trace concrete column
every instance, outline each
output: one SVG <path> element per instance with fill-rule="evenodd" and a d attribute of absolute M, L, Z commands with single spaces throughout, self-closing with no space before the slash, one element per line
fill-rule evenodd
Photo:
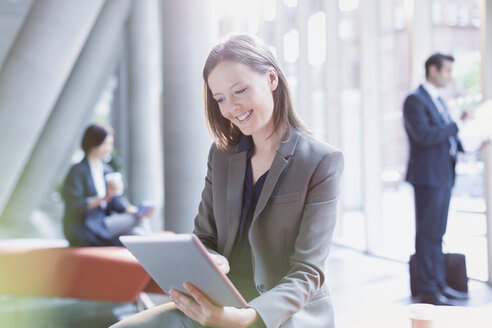
<path fill-rule="evenodd" d="M 267 39 L 269 31 L 270 23 L 265 20 L 265 5 L 266 5 L 265 1 L 259 1 L 258 3 L 259 23 L 259 27 L 258 36 L 264 40 L 266 43 L 268 39 Z"/>
<path fill-rule="evenodd" d="M 0 214 L 16 184 L 43 129 L 81 50 L 84 45 L 103 4 L 103 0 L 72 1 L 54 0 L 46 0 L 34 2 L 22 28 L 8 55 L 0 72 Z"/>
<path fill-rule="evenodd" d="M 128 172 L 129 196 L 132 203 L 137 204 L 144 200 L 150 200 L 156 207 L 155 217 L 162 217 L 164 180 L 163 175 L 163 152 L 162 148 L 160 96 L 162 91 L 161 40 L 159 16 L 159 5 L 157 0 L 142 0 L 134 2 L 129 20 L 129 46 L 128 50 L 129 58 L 129 142 L 130 147 Z M 158 229 L 162 228 L 162 220 L 152 220 Z"/>
<path fill-rule="evenodd" d="M 492 19 L 492 0 L 479 0 L 480 10 L 480 14 L 481 24 L 480 28 L 481 38 L 482 76 L 483 96 L 484 100 L 492 99 Z M 487 248 L 488 270 L 488 281 L 489 285 L 492 285 L 492 144 L 489 143 L 482 149 L 484 165 L 484 178 L 486 209 L 487 231 Z"/>
<path fill-rule="evenodd" d="M 488 271 L 488 284 L 492 286 L 492 143 L 488 142 L 490 143 L 483 145 L 482 152 L 484 164 L 484 175 L 485 197 L 486 206 L 487 238 L 487 249 Z"/>
<path fill-rule="evenodd" d="M 129 91 L 129 52 L 128 23 L 120 38 L 119 50 L 120 56 L 115 74 L 117 81 L 116 87 L 114 91 L 114 97 L 111 106 L 111 124 L 115 131 L 115 149 L 118 156 L 118 160 L 121 164 L 120 170 L 125 180 L 126 188 L 125 194 L 128 198 L 129 189 L 132 187 L 128 185 L 128 170 L 130 166 L 130 152 L 129 111 L 129 104 L 130 100 Z"/>
<path fill-rule="evenodd" d="M 324 0 L 323 5 L 323 9 L 326 16 L 326 60 L 324 66 L 324 90 L 326 109 L 326 142 L 339 148 L 341 147 L 340 133 L 341 89 L 341 74 L 340 55 L 341 51 L 339 35 L 339 8 L 338 1 Z M 342 206 L 337 206 L 338 216 L 338 222 L 335 231 L 335 239 L 344 234 L 345 225 L 342 219 Z"/>
<path fill-rule="evenodd" d="M 276 55 L 277 61 L 283 70 L 285 64 L 284 55 L 284 45 L 283 40 L 285 32 L 285 10 L 283 0 L 276 0 L 276 18 L 274 22 L 274 44 L 277 52 Z"/>
<path fill-rule="evenodd" d="M 485 197 L 486 206 L 487 238 L 487 249 L 488 271 L 488 284 L 492 286 L 492 143 L 488 142 L 490 143 L 483 145 L 482 152 L 484 164 L 484 175 Z"/>
<path fill-rule="evenodd" d="M 196 1 L 190 0 L 177 1 L 171 0 L 162 0 L 163 42 L 163 90 L 164 132 L 165 212 L 165 229 L 177 232 L 191 232 L 193 228 L 193 223 L 198 207 L 206 173 L 208 152 L 211 142 L 206 126 L 204 117 L 202 69 L 207 55 L 217 38 L 215 34 L 216 29 L 210 20 L 213 8 L 211 0 Z"/>
<path fill-rule="evenodd" d="M 60 173 L 70 164 L 66 160 L 79 145 L 82 132 L 92 117 L 93 110 L 102 93 L 113 70 L 118 57 L 117 46 L 129 10 L 130 0 L 108 0 L 104 5 L 101 12 L 64 88 L 62 93 L 45 126 L 17 185 L 3 213 L 3 219 L 17 223 L 27 220 L 31 212 L 37 207 L 53 185 L 56 178 L 63 178 Z"/>
<path fill-rule="evenodd" d="M 479 0 L 480 6 L 480 18 L 481 24 L 480 28 L 481 38 L 481 48 L 482 70 L 482 76 L 483 96 L 483 100 L 492 99 L 492 0 Z"/>
<path fill-rule="evenodd" d="M 382 204 L 380 134 L 380 92 L 379 88 L 380 84 L 379 41 L 380 37 L 379 28 L 379 0 L 365 0 L 360 2 L 359 14 L 360 20 L 360 80 L 361 94 L 363 158 L 364 211 L 366 222 L 366 248 L 368 252 L 373 253 L 382 246 Z"/>
<path fill-rule="evenodd" d="M 0 39 L 0 69 L 1 67 L 21 28 L 30 10 L 33 0 L 26 0 L 22 1 L 0 1 L 0 32 L 2 36 Z"/>
<path fill-rule="evenodd" d="M 326 17 L 326 44 L 325 81 L 325 92 L 327 111 L 327 141 L 331 144 L 337 147 L 341 147 L 340 140 L 340 118 L 341 102 L 340 98 L 341 90 L 341 76 L 340 53 L 339 26 L 339 16 L 338 1 L 324 0 L 324 10 Z"/>
<path fill-rule="evenodd" d="M 296 20 L 297 20 L 297 27 L 299 34 L 299 47 L 298 70 L 297 98 L 296 111 L 302 119 L 309 127 L 312 120 L 310 116 L 311 89 L 309 88 L 310 83 L 310 69 L 308 61 L 308 29 L 307 25 L 310 11 L 310 1 L 299 1 Z"/>
<path fill-rule="evenodd" d="M 409 61 L 409 75 L 410 79 L 409 84 L 410 89 L 414 89 L 425 80 L 425 74 L 424 65 L 425 61 L 431 54 L 433 50 L 433 40 L 432 36 L 433 32 L 431 10 L 432 1 L 424 0 L 410 0 L 405 2 L 405 10 L 407 18 L 407 27 L 409 39 L 409 46 L 410 52 Z"/>

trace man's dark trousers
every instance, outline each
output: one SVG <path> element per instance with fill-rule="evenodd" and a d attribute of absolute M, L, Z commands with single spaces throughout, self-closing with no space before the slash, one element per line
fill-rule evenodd
<path fill-rule="evenodd" d="M 442 249 L 442 240 L 446 230 L 448 213 L 452 186 L 441 187 L 423 186 L 414 185 L 415 199 L 416 223 L 416 238 L 415 242 L 416 254 L 416 267 L 418 292 L 423 293 L 433 293 L 438 292 L 440 288 L 444 287 L 445 281 L 445 258 Z"/>

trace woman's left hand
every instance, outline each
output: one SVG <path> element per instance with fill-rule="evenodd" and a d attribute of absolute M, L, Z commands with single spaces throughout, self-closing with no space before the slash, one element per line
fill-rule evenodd
<path fill-rule="evenodd" d="M 209 253 L 209 255 L 212 260 L 220 270 L 223 273 L 227 275 L 229 273 L 230 269 L 230 267 L 227 258 L 219 254 Z"/>
<path fill-rule="evenodd" d="M 241 309 L 233 307 L 220 307 L 215 305 L 198 289 L 191 284 L 186 282 L 182 285 L 191 296 L 188 296 L 174 289 L 170 289 L 170 298 L 175 304 L 177 308 L 190 318 L 205 326 L 237 328 L 247 327 L 254 323 L 259 318 L 255 310 L 251 308 L 245 308 Z"/>

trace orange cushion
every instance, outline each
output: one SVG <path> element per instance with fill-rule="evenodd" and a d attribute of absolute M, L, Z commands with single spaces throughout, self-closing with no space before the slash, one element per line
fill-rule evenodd
<path fill-rule="evenodd" d="M 151 278 L 145 287 L 143 291 L 149 293 L 162 294 L 166 294 L 158 285 L 155 281 Z"/>
<path fill-rule="evenodd" d="M 14 295 L 63 297 L 109 301 L 134 301 L 138 295 L 150 280 L 149 276 L 130 252 L 122 247 L 87 247 L 71 248 L 11 249 L 0 249 L 0 293 Z"/>

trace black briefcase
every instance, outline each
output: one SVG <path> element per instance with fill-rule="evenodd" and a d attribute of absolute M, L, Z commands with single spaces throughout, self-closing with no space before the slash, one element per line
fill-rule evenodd
<path fill-rule="evenodd" d="M 466 268 L 466 260 L 464 254 L 454 253 L 445 253 L 446 269 L 446 283 L 452 288 L 458 291 L 468 293 L 468 280 Z M 409 263 L 410 275 L 410 283 L 411 293 L 413 297 L 417 296 L 418 290 L 416 275 L 416 264 L 415 260 L 414 255 L 411 255 Z"/>

